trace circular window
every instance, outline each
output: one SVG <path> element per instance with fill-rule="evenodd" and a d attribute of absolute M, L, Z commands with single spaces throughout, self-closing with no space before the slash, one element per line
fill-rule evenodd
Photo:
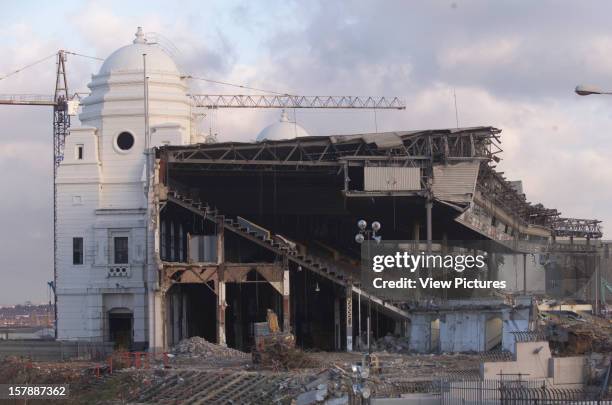
<path fill-rule="evenodd" d="M 134 143 L 134 138 L 132 134 L 128 132 L 122 132 L 117 136 L 116 140 L 116 144 L 119 149 L 123 151 L 127 151 L 133 147 Z"/>

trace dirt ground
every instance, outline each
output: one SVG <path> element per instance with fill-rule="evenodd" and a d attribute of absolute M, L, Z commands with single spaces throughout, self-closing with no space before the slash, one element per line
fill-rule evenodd
<path fill-rule="evenodd" d="M 46 399 L 34 400 L 0 400 L 0 404 L 23 404 L 27 403 L 62 404 L 80 404 L 111 403 L 115 400 L 129 397 L 131 393 L 147 376 L 148 372 L 134 370 L 134 373 L 117 373 L 110 375 L 98 374 L 96 371 L 101 364 L 94 362 L 76 361 L 54 362 L 31 362 L 26 359 L 8 358 L 0 361 L 0 384 L 14 384 L 18 385 L 31 384 L 41 385 L 54 384 L 69 384 L 69 394 L 67 398 L 59 400 Z"/>
<path fill-rule="evenodd" d="M 71 404 L 177 404 L 201 402 L 206 404 L 231 403 L 269 404 L 273 402 L 290 404 L 292 399 L 324 381 L 329 387 L 328 395 L 343 396 L 350 388 L 351 365 L 361 362 L 363 355 L 359 353 L 331 352 L 305 352 L 317 367 L 286 370 L 274 370 L 252 364 L 249 355 L 242 356 L 204 355 L 189 353 L 171 355 L 166 364 L 161 361 L 152 361 L 147 368 L 123 367 L 116 361 L 112 375 L 103 362 L 32 362 L 22 359 L 10 358 L 0 362 L 0 383 L 31 384 L 70 384 L 70 395 L 69 399 L 54 401 L 48 400 L 28 401 L 28 403 Z M 444 376 L 461 376 L 467 378 L 477 375 L 480 355 L 420 355 L 383 353 L 376 354 L 380 370 L 371 377 L 380 391 L 386 395 L 395 395 L 402 391 L 410 391 L 408 384 L 416 382 L 424 382 Z M 23 404 L 23 400 L 10 400 L 1 404 Z"/>

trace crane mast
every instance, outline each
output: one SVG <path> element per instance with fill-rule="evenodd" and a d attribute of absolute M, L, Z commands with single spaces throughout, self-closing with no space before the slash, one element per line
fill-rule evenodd
<path fill-rule="evenodd" d="M 53 275 L 54 273 L 53 286 L 54 292 L 57 285 L 57 186 L 56 182 L 58 167 L 63 159 L 65 140 L 70 127 L 70 116 L 68 113 L 68 87 L 65 64 L 66 58 L 64 51 L 60 50 L 57 55 L 56 72 L 56 79 L 53 110 L 53 206 L 53 244 L 54 248 L 53 261 Z M 54 294 L 55 322 L 57 322 L 57 294 Z M 54 330 L 57 339 L 57 324 Z"/>

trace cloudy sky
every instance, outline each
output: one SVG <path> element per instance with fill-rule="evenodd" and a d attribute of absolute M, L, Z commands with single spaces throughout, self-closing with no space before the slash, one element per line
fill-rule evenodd
<path fill-rule="evenodd" d="M 456 0 L 422 1 L 262 1 L 256 2 L 222 1 L 162 2 L 116 1 L 59 1 L 49 2 L 20 1 L 4 4 L 0 20 L 0 76 L 63 49 L 103 58 L 132 40 L 137 25 L 156 34 L 188 74 L 294 94 L 401 95 L 409 106 L 404 112 L 379 112 L 376 117 L 369 111 L 297 111 L 297 121 L 313 134 L 373 131 L 377 122 L 379 131 L 455 127 L 454 90 L 457 96 L 460 126 L 491 125 L 502 129 L 503 160 L 499 167 L 510 179 L 522 179 L 529 200 L 559 209 L 565 216 L 599 218 L 612 225 L 612 169 L 608 159 L 612 154 L 612 97 L 599 96 L 579 97 L 572 92 L 577 83 L 588 83 L 612 90 L 612 3 L 603 1 L 470 1 Z M 52 153 L 51 110 L 43 107 L 0 107 L 0 274 L 0 305 L 48 299 L 46 282 L 52 279 Z M 278 111 L 226 111 L 218 111 L 213 122 L 221 140 L 251 140 L 263 126 L 277 119 Z M 53 93 L 55 62 L 51 59 L 0 81 L 0 93 Z M 71 56 L 67 62 L 71 91 L 84 90 L 91 74 L 99 69 L 99 61 Z M 194 83 L 194 90 L 209 93 L 244 93 L 243 89 Z M 208 120 L 201 127 L 209 129 Z"/>

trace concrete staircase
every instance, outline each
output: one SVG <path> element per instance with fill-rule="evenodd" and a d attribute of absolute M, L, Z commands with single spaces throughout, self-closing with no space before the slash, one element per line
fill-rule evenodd
<path fill-rule="evenodd" d="M 316 256 L 299 254 L 292 245 L 273 235 L 269 230 L 254 224 L 250 227 L 247 221 L 241 221 L 237 219 L 228 218 L 221 214 L 216 208 L 212 208 L 206 203 L 192 198 L 175 190 L 169 190 L 166 199 L 208 220 L 223 225 L 224 229 L 239 235 L 263 247 L 279 256 L 297 264 L 303 268 L 314 272 L 338 284 L 345 286 L 352 280 L 354 285 L 359 286 L 359 280 L 352 279 L 353 275 L 348 273 L 332 262 Z M 356 268 L 355 277 L 359 274 Z M 272 236 L 267 238 L 266 234 Z"/>

